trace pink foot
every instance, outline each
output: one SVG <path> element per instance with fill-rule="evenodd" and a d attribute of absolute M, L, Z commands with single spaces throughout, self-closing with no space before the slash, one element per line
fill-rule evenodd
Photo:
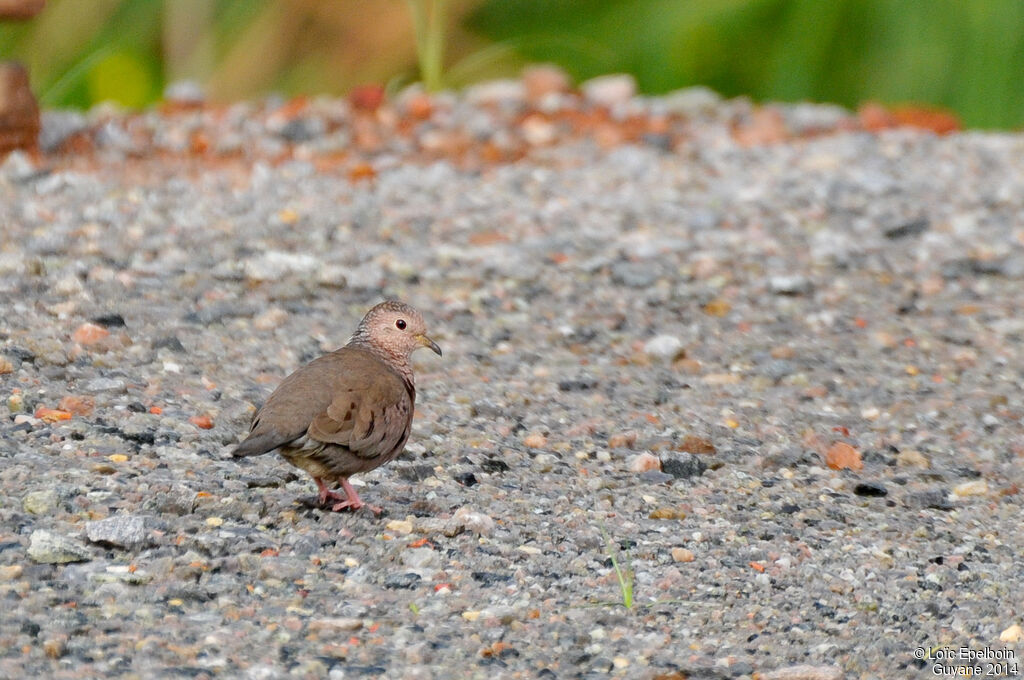
<path fill-rule="evenodd" d="M 332 506 L 333 511 L 338 512 L 346 509 L 357 510 L 363 507 L 367 508 L 376 515 L 380 515 L 382 508 L 364 503 L 359 497 L 354 487 L 353 488 L 346 478 L 341 478 L 340 482 L 347 498 Z"/>
<path fill-rule="evenodd" d="M 315 477 L 314 480 L 316 483 L 319 491 L 318 498 L 319 505 L 327 505 L 329 500 L 338 501 L 345 501 L 345 497 L 335 492 L 330 490 L 322 478 Z"/>

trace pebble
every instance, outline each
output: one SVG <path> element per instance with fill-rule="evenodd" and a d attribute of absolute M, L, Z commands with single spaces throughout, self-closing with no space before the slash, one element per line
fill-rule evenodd
<path fill-rule="evenodd" d="M 984 479 L 979 479 L 961 483 L 955 486 L 952 491 L 953 496 L 961 498 L 986 495 L 989 491 L 988 483 Z"/>
<path fill-rule="evenodd" d="M 36 365 L 43 365 L 64 366 L 69 363 L 69 359 L 62 343 L 54 338 L 42 337 L 35 337 L 27 339 L 26 344 L 33 357 L 32 360 Z"/>
<path fill-rule="evenodd" d="M 626 103 L 636 95 L 636 79 L 630 74 L 615 74 L 613 75 L 600 76 L 584 82 L 579 86 L 585 97 L 590 102 L 603 106 L 610 107 Z"/>
<path fill-rule="evenodd" d="M 243 262 L 243 267 L 246 277 L 256 282 L 271 281 L 279 281 L 288 276 L 298 275 L 304 277 L 315 276 L 319 268 L 319 260 L 312 255 L 292 253 L 277 251 L 269 251 Z"/>
<path fill-rule="evenodd" d="M 896 457 L 897 466 L 904 468 L 920 468 L 925 469 L 929 467 L 929 463 L 926 457 L 919 451 L 912 449 L 906 449 L 899 452 Z"/>
<path fill-rule="evenodd" d="M 306 626 L 310 633 L 320 633 L 333 634 L 357 631 L 361 629 L 364 624 L 361 619 L 352 617 L 329 617 L 323 618 L 311 619 Z"/>
<path fill-rule="evenodd" d="M 521 80 L 503 79 L 505 80 L 493 80 L 472 85 L 465 90 L 464 95 L 466 101 L 476 105 L 493 104 L 516 103 L 524 101 L 526 94 L 526 89 Z"/>
<path fill-rule="evenodd" d="M 689 549 L 677 547 L 671 550 L 671 556 L 675 562 L 684 563 L 694 562 L 695 558 L 694 553 Z"/>
<path fill-rule="evenodd" d="M 1016 643 L 1024 640 L 1024 629 L 1018 624 L 1013 624 L 1002 631 L 999 637 L 999 641 L 1003 643 Z"/>
<path fill-rule="evenodd" d="M 109 337 L 110 333 L 106 328 L 92 323 L 85 323 L 78 327 L 72 335 L 72 340 L 77 343 L 86 346 L 94 345 Z"/>
<path fill-rule="evenodd" d="M 544 435 L 537 433 L 533 433 L 524 437 L 523 444 L 529 448 L 539 449 L 547 446 L 547 439 Z"/>
<path fill-rule="evenodd" d="M 83 391 L 94 394 L 108 393 L 115 394 L 127 392 L 127 385 L 124 380 L 118 379 L 100 377 L 89 380 L 82 387 Z"/>
<path fill-rule="evenodd" d="M 103 519 L 86 522 L 85 526 L 86 534 L 89 541 L 113 546 L 130 550 L 138 548 L 146 542 L 147 534 L 144 517 L 132 515 L 117 515 Z"/>
<path fill-rule="evenodd" d="M 523 121 L 522 126 L 522 134 L 527 143 L 533 146 L 542 146 L 547 145 L 555 141 L 557 134 L 557 130 L 555 126 L 540 116 L 530 116 Z"/>
<path fill-rule="evenodd" d="M 16 413 L 25 409 L 24 396 L 20 393 L 16 393 L 9 396 L 7 400 L 7 404 L 8 410 L 12 413 Z"/>
<path fill-rule="evenodd" d="M 391 520 L 387 522 L 386 527 L 389 530 L 397 533 L 406 535 L 412 533 L 413 529 L 413 522 L 407 519 L 405 520 Z"/>
<path fill-rule="evenodd" d="M 658 272 L 649 264 L 630 262 L 615 262 L 611 268 L 611 277 L 614 282 L 632 288 L 647 288 L 653 285 L 658 279 Z"/>
<path fill-rule="evenodd" d="M 650 339 L 644 343 L 644 352 L 650 355 L 661 359 L 672 360 L 676 359 L 683 351 L 683 342 L 678 337 L 670 335 L 659 335 Z"/>
<path fill-rule="evenodd" d="M 66 110 L 62 111 L 43 111 L 41 115 L 41 128 L 38 140 L 40 150 L 47 154 L 59 149 L 68 139 L 77 134 L 84 131 L 88 128 L 88 121 L 82 113 L 75 111 Z"/>
<path fill-rule="evenodd" d="M 60 500 L 56 491 L 51 489 L 30 492 L 26 494 L 22 501 L 22 506 L 25 511 L 31 514 L 38 515 L 47 515 L 52 513 L 57 509 Z"/>
<path fill-rule="evenodd" d="M 685 479 L 702 475 L 708 466 L 696 455 L 686 452 L 663 452 L 660 457 L 662 471 L 677 479 Z"/>
<path fill-rule="evenodd" d="M 272 307 L 253 319 L 253 327 L 258 330 L 265 331 L 274 329 L 279 327 L 287 320 L 288 314 L 286 310 L 278 307 Z"/>
<path fill-rule="evenodd" d="M 607 440 L 607 444 L 610 449 L 628 449 L 636 446 L 639 434 L 635 431 L 626 431 L 612 434 Z M 599 460 L 602 453 L 598 452 Z M 608 452 L 603 452 L 606 457 Z M 602 460 L 608 460 L 611 458 L 605 458 Z"/>
<path fill-rule="evenodd" d="M 572 83 L 567 73 L 562 69 L 556 66 L 547 64 L 526 67 L 522 74 L 522 81 L 526 98 L 530 101 L 536 103 L 553 94 L 561 94 L 569 91 Z"/>
<path fill-rule="evenodd" d="M 905 498 L 905 503 L 911 507 L 927 508 L 941 510 L 952 510 L 954 506 L 949 499 L 949 495 L 944 489 L 938 488 L 921 491 L 916 491 L 908 494 Z"/>
<path fill-rule="evenodd" d="M 206 100 L 206 96 L 203 87 L 198 81 L 192 80 L 180 80 L 168 83 L 164 89 L 164 97 L 165 101 L 184 105 L 197 106 L 201 104 Z"/>
<path fill-rule="evenodd" d="M 773 293 L 781 295 L 805 295 L 813 291 L 813 285 L 809 279 L 802 275 L 780 275 L 769 278 L 769 288 Z"/>
<path fill-rule="evenodd" d="M 863 469 L 862 457 L 859 451 L 852 446 L 844 442 L 836 442 L 829 447 L 824 456 L 825 462 L 829 468 L 836 470 L 849 469 L 857 471 Z"/>
<path fill-rule="evenodd" d="M 436 552 L 430 548 L 415 548 L 406 550 L 401 553 L 401 561 L 404 566 L 415 569 L 422 569 L 430 567 L 436 567 L 440 561 Z"/>
<path fill-rule="evenodd" d="M 648 452 L 643 452 L 631 458 L 628 464 L 630 471 L 637 473 L 641 473 L 650 470 L 661 470 L 661 460 L 656 456 Z"/>
<path fill-rule="evenodd" d="M 859 496 L 870 497 L 883 497 L 888 495 L 888 490 L 882 482 L 869 481 L 857 483 L 854 488 L 854 493 Z"/>
<path fill-rule="evenodd" d="M 662 107 L 668 112 L 689 117 L 712 115 L 720 105 L 722 98 L 718 93 L 705 86 L 694 86 L 667 93 L 661 100 Z"/>
<path fill-rule="evenodd" d="M 451 536 L 464 531 L 474 533 L 480 536 L 487 536 L 494 532 L 495 522 L 491 517 L 481 512 L 475 511 L 468 506 L 464 506 L 457 509 L 448 523 L 445 530 L 446 535 Z"/>
<path fill-rule="evenodd" d="M 32 532 L 28 549 L 28 556 L 37 563 L 60 564 L 92 560 L 92 556 L 87 547 L 72 539 L 43 529 L 38 529 Z"/>

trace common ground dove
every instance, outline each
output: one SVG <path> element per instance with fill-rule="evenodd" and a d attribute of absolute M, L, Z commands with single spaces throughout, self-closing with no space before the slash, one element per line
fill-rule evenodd
<path fill-rule="evenodd" d="M 346 346 L 311 361 L 285 378 L 254 417 L 249 435 L 233 451 L 233 457 L 247 457 L 277 450 L 289 463 L 308 472 L 317 484 L 321 505 L 333 500 L 332 510 L 357 509 L 365 505 L 348 480 L 351 475 L 372 470 L 400 455 L 410 434 L 415 400 L 414 374 L 409 359 L 413 351 L 426 346 L 441 356 L 441 348 L 426 335 L 426 326 L 421 314 L 409 305 L 396 301 L 386 301 L 370 309 Z M 329 488 L 334 481 L 340 483 L 345 495 L 341 496 Z"/>

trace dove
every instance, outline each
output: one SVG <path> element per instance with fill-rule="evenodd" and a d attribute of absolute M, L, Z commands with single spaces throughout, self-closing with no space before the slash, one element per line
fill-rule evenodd
<path fill-rule="evenodd" d="M 287 376 L 255 414 L 248 436 L 233 450 L 232 457 L 241 458 L 277 451 L 287 462 L 307 472 L 317 485 L 320 505 L 331 504 L 332 511 L 357 510 L 365 505 L 377 514 L 381 509 L 364 503 L 348 480 L 351 475 L 372 470 L 393 460 L 403 451 L 411 430 L 416 392 L 410 357 L 416 349 L 429 348 L 441 357 L 441 348 L 426 335 L 426 323 L 418 311 L 403 302 L 388 300 L 369 309 L 346 346 L 317 358 Z M 330 489 L 337 482 L 345 495 Z"/>

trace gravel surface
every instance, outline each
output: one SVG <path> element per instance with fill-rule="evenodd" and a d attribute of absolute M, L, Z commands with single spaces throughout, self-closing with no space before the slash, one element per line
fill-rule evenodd
<path fill-rule="evenodd" d="M 0 167 L 0 676 L 66 678 L 810 678 L 933 677 L 933 662 L 914 659 L 917 647 L 1014 648 L 1024 605 L 1024 534 L 1020 531 L 1024 224 L 1024 136 L 858 129 L 856 117 L 826 106 L 753 107 L 696 90 L 657 99 L 638 99 L 622 79 L 529 103 L 519 82 L 488 84 L 459 97 L 406 96 L 404 107 L 333 99 L 117 114 L 46 114 L 42 156 L 10 155 Z M 411 443 L 398 462 L 353 479 L 365 500 L 386 512 L 331 513 L 316 507 L 313 483 L 275 456 L 229 460 L 256 407 L 284 375 L 319 353 L 342 345 L 369 305 L 396 296 L 422 309 L 445 356 L 415 355 L 419 400 Z M 768 120 L 782 136 L 745 134 Z"/>

